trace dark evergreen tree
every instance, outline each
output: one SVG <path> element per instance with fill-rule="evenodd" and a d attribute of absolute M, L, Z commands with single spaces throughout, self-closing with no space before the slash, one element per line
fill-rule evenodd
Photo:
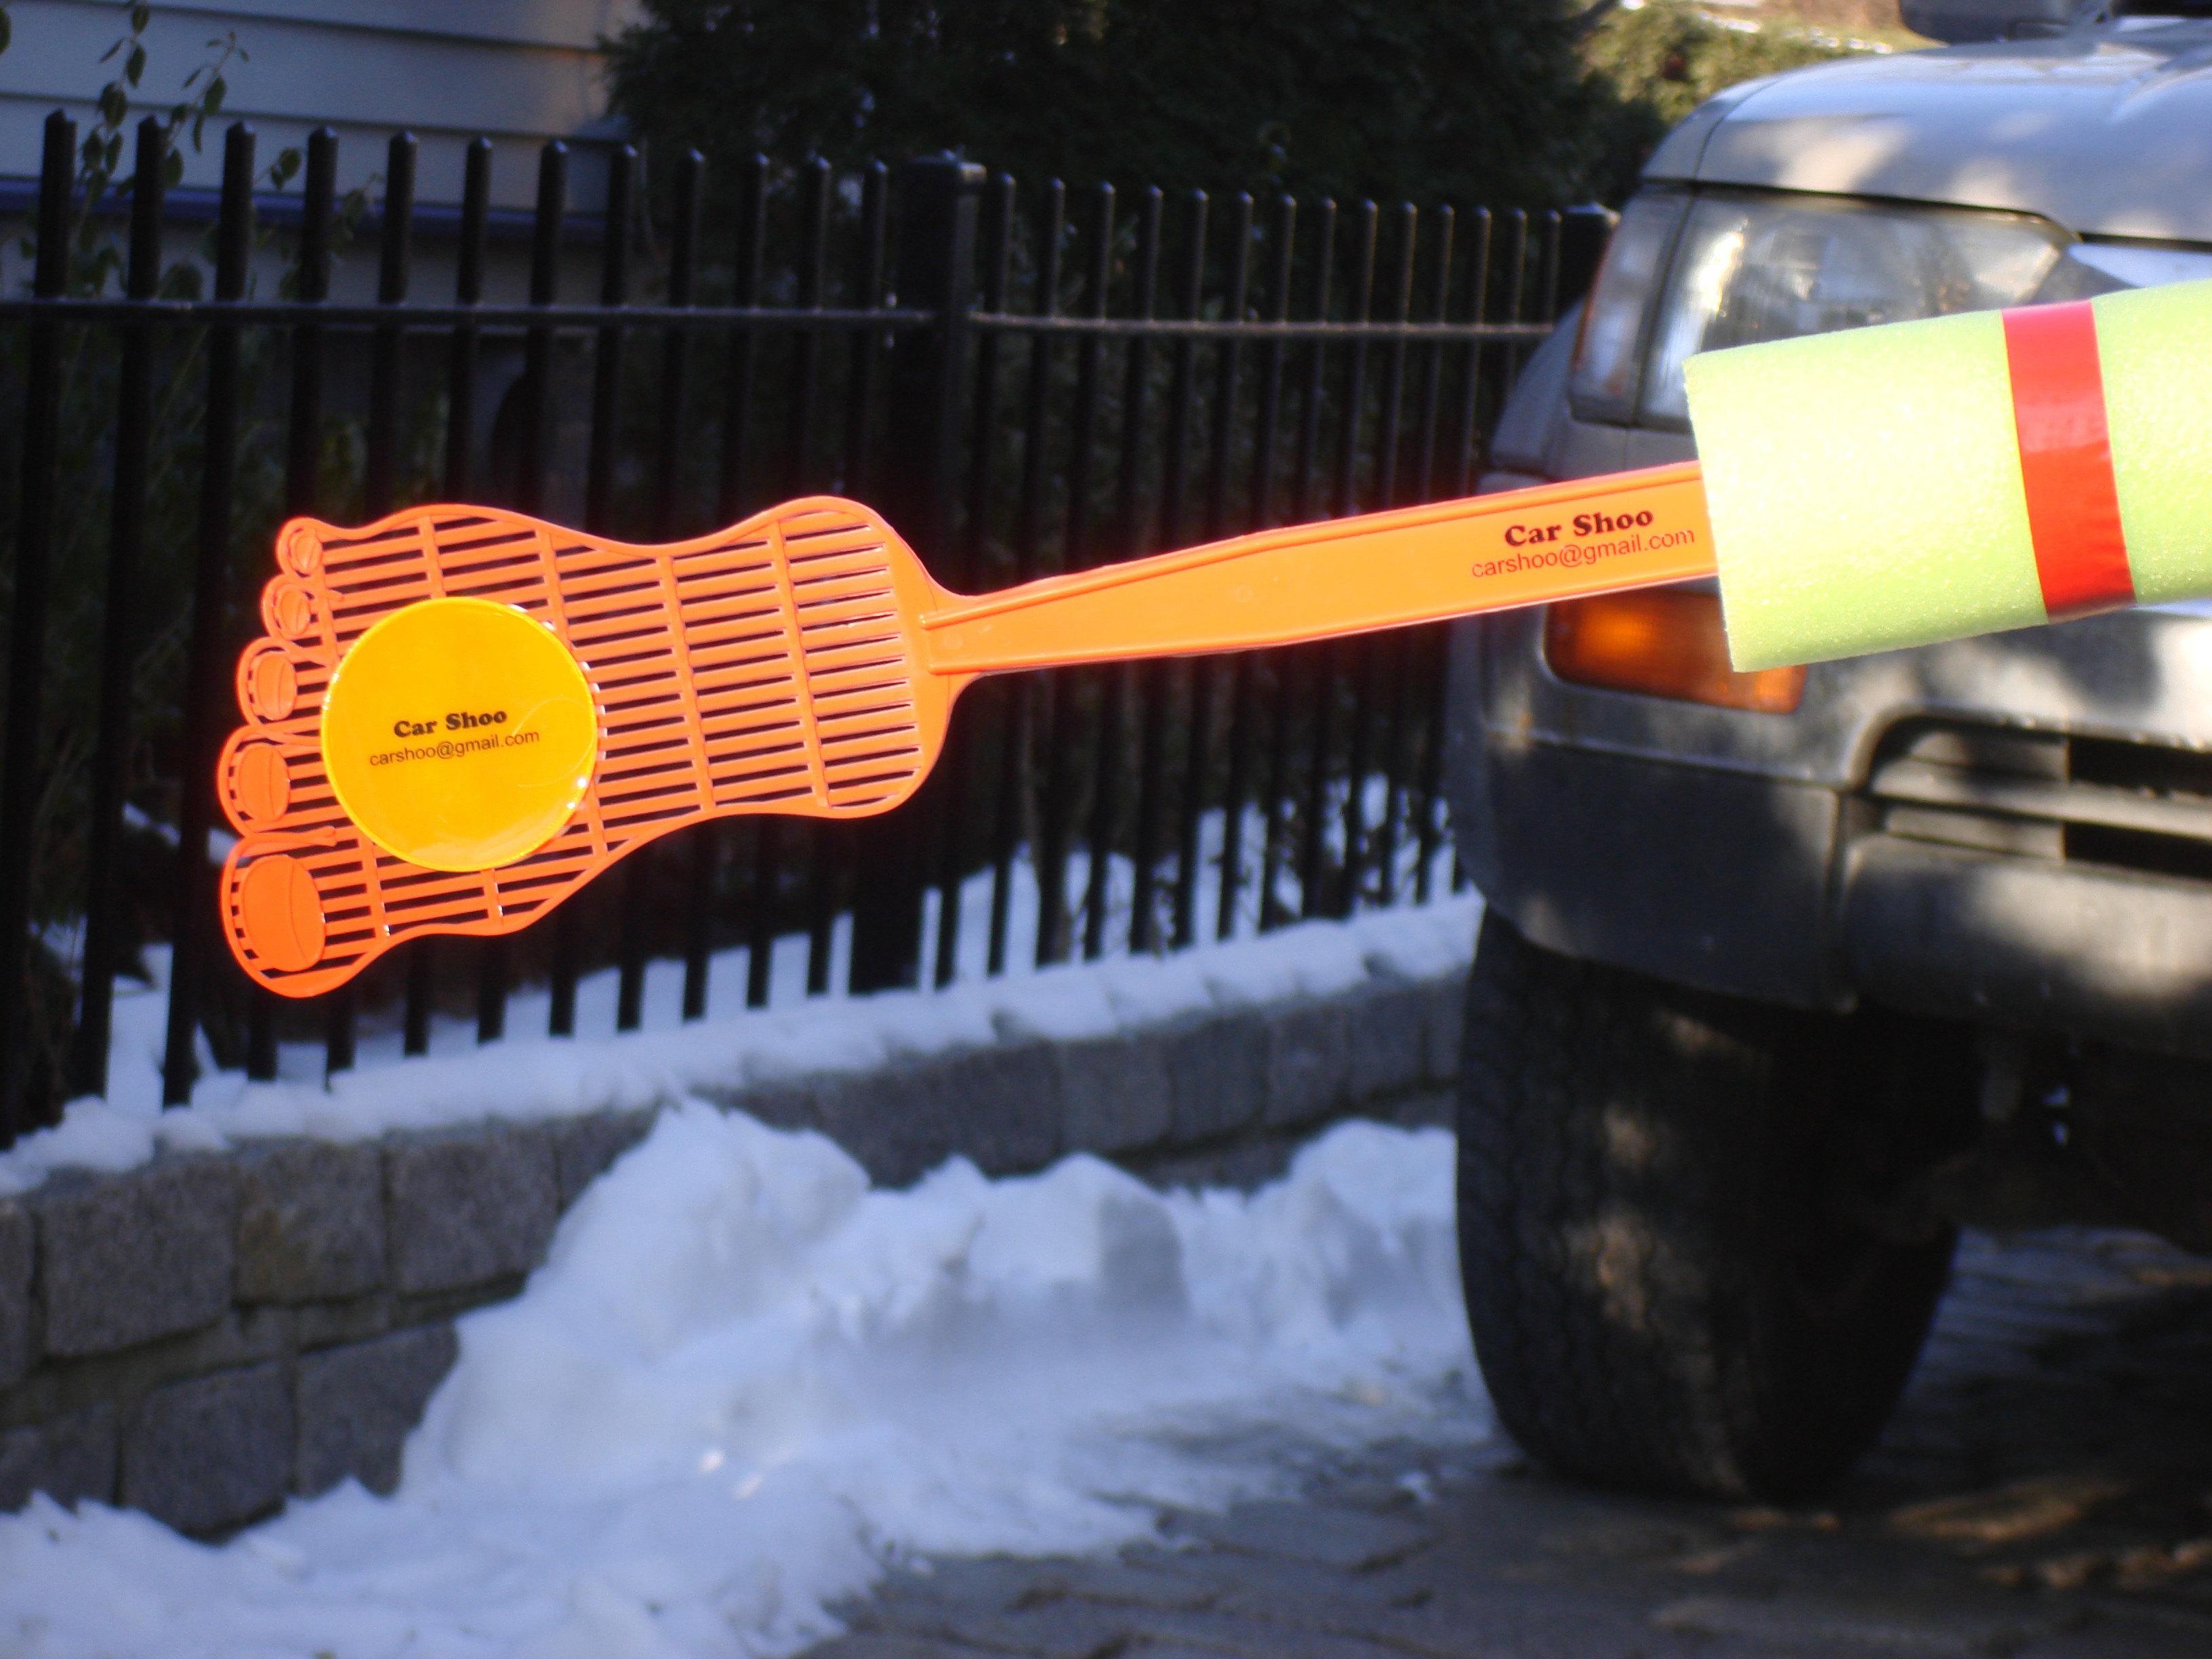
<path fill-rule="evenodd" d="M 614 104 L 658 149 L 696 145 L 714 161 L 761 151 L 781 160 L 817 154 L 840 166 L 945 150 L 1024 177 L 1333 195 L 1336 198 L 1551 204 L 1583 192 L 1608 126 L 1601 94 L 1585 85 L 1565 0 L 648 0 L 647 19 L 612 43 Z"/>

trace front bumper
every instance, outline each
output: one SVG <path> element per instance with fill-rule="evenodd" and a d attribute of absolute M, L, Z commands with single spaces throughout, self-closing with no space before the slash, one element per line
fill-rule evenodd
<path fill-rule="evenodd" d="M 1849 846 L 1841 897 L 1844 968 L 1851 984 L 1869 997 L 1912 1011 L 2029 1030 L 2070 1032 L 2138 1048 L 2212 1059 L 2212 885 L 2032 859 L 1997 856 L 1889 836 L 1873 836 Z"/>
<path fill-rule="evenodd" d="M 1490 900 L 1535 940 L 1556 950 L 1714 990 L 1812 1007 L 1844 1009 L 1865 997 L 1916 1012 L 2212 1057 L 2212 617 L 2142 611 L 1813 668 L 1801 712 L 1786 717 L 1744 714 L 1562 684 L 1543 665 L 1534 612 L 1462 623 L 1455 646 L 1449 780 L 1461 859 Z"/>

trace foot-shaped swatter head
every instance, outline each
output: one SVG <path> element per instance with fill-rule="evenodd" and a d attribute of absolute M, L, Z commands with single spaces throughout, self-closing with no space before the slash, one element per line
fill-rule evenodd
<path fill-rule="evenodd" d="M 231 950 L 254 980 L 285 995 L 308 996 L 343 983 L 383 951 L 418 933 L 509 933 L 543 915 L 612 861 L 650 839 L 708 817 L 749 812 L 854 817 L 886 811 L 912 794 L 940 747 L 957 680 L 926 672 L 916 619 L 946 599 L 895 532 L 866 507 L 832 497 L 793 501 L 717 535 L 660 547 L 626 545 L 491 508 L 417 507 L 355 532 L 299 520 L 280 533 L 277 575 L 263 592 L 264 636 L 240 657 L 236 689 L 246 723 L 223 747 L 217 793 L 240 838 L 222 868 L 221 918 Z"/>

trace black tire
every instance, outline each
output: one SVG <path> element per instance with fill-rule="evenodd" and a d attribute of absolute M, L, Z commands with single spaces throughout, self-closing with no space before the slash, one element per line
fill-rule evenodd
<path fill-rule="evenodd" d="M 1692 990 L 1540 950 L 1494 914 L 1486 917 L 1470 984 L 1459 1115 L 1458 1231 L 1466 1300 L 1480 1370 L 1502 1425 L 1524 1451 L 1571 1478 L 1646 1492 L 1784 1502 L 1815 1492 L 1844 1472 L 1880 1431 L 1911 1372 L 1948 1275 L 1956 1232 L 1938 1219 L 1905 1220 L 1896 1198 L 1907 1176 L 1972 1134 L 1976 1062 L 1961 1030 L 1872 1012 L 1836 1018 Z"/>

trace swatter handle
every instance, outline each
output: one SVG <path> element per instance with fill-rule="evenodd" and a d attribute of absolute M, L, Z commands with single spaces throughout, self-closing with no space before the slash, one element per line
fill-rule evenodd
<path fill-rule="evenodd" d="M 1712 540 L 1699 471 L 1692 463 L 1284 528 L 1043 580 L 973 599 L 955 598 L 920 618 L 931 671 L 955 676 L 1156 655 L 1192 654 L 1297 642 L 1712 574 Z"/>

